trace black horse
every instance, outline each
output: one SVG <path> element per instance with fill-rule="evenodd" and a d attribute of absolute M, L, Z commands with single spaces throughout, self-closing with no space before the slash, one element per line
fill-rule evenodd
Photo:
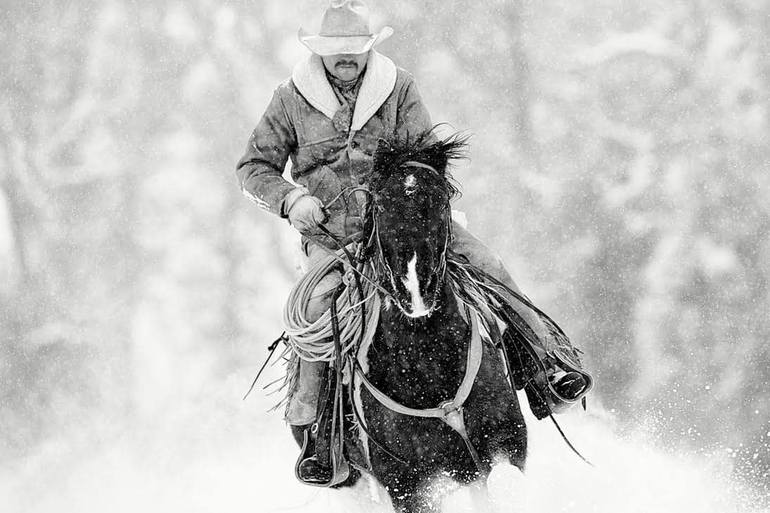
<path fill-rule="evenodd" d="M 359 440 L 348 437 L 348 455 L 354 466 L 371 474 L 386 488 L 398 512 L 436 511 L 437 507 L 425 487 L 439 475 L 466 484 L 486 480 L 494 460 L 504 459 L 523 470 L 527 443 L 526 428 L 516 395 L 512 388 L 500 349 L 480 327 L 482 318 L 462 301 L 457 286 L 447 271 L 453 260 L 451 249 L 452 229 L 450 201 L 458 194 L 447 171 L 448 161 L 462 154 L 465 142 L 456 136 L 440 141 L 430 132 L 408 142 L 381 143 L 376 153 L 370 182 L 369 259 L 382 291 L 378 327 L 369 347 L 360 354 L 367 373 L 358 368 L 356 411 L 366 434 L 363 451 Z M 359 477 L 356 471 L 345 484 L 352 484 Z"/>

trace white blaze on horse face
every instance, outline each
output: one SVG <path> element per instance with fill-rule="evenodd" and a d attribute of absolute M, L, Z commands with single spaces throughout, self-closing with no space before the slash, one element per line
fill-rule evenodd
<path fill-rule="evenodd" d="M 406 315 L 412 318 L 418 318 L 426 315 L 430 312 L 426 307 L 420 292 L 419 280 L 416 269 L 417 265 L 417 255 L 415 251 L 413 258 L 408 262 L 407 269 L 407 277 L 401 280 L 411 296 L 412 313 L 406 313 Z"/>
<path fill-rule="evenodd" d="M 415 191 L 417 187 L 417 180 L 413 174 L 409 174 L 406 178 L 404 182 L 405 194 L 410 197 Z"/>

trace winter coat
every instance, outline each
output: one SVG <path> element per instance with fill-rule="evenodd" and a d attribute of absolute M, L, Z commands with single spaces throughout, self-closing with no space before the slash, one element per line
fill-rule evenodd
<path fill-rule="evenodd" d="M 296 65 L 291 77 L 277 88 L 268 107 L 251 136 L 245 154 L 237 165 L 237 174 L 244 194 L 262 208 L 282 217 L 287 217 L 286 207 L 305 191 L 283 178 L 282 173 L 289 157 L 292 163 L 291 176 L 293 181 L 323 202 L 329 213 L 327 228 L 337 236 L 348 240 L 355 239 L 361 231 L 365 193 L 351 191 L 355 188 L 367 186 L 374 152 L 380 139 L 401 138 L 420 133 L 431 127 L 430 117 L 420 97 L 413 77 L 396 65 L 388 58 L 372 50 L 357 98 L 349 132 L 335 127 L 332 120 L 340 104 L 329 83 L 320 57 L 313 55 Z M 312 232 L 312 236 L 333 248 L 332 243 L 319 232 Z"/>

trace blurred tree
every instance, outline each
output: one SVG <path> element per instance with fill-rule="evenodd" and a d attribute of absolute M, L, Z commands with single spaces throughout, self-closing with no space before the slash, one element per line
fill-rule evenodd
<path fill-rule="evenodd" d="M 768 331 L 765 265 L 758 263 L 767 250 L 768 208 L 759 198 L 768 193 L 767 168 L 767 96 L 757 58 L 767 38 L 749 36 L 766 23 L 753 5 L 706 6 L 700 2 L 682 2 L 669 6 L 623 2 L 608 11 L 610 19 L 593 16 L 598 6 L 563 10 L 563 5 L 549 4 L 530 36 L 536 51 L 535 79 L 538 98 L 533 109 L 545 174 L 560 186 L 543 191 L 536 213 L 519 224 L 531 240 L 543 241 L 542 226 L 550 243 L 526 245 L 534 250 L 533 265 L 556 292 L 549 300 L 562 310 L 595 361 L 602 399 L 635 423 L 645 415 L 655 416 L 666 441 L 700 447 L 728 442 L 752 458 L 754 468 L 768 465 L 766 443 L 768 400 L 767 349 L 761 342 Z M 545 269 L 541 262 L 565 261 L 566 265 Z"/>
<path fill-rule="evenodd" d="M 98 226 L 88 213 L 90 197 L 105 177 L 83 165 L 82 145 L 99 142 L 100 126 L 92 117 L 99 102 L 90 76 L 95 58 L 90 41 L 80 37 L 84 32 L 99 35 L 94 20 L 81 15 L 74 5 L 64 8 L 52 2 L 36 2 L 31 5 L 6 6 L 1 22 L 4 50 L 0 58 L 6 71 L 0 79 L 0 88 L 4 92 L 0 112 L 0 153 L 5 157 L 0 183 L 7 201 L 16 274 L 0 307 L 0 344 L 3 353 L 2 388 L 4 410 L 2 431 L 13 435 L 4 447 L 11 452 L 21 450 L 30 442 L 51 431 L 47 424 L 56 424 L 84 413 L 97 396 L 95 386 L 81 394 L 69 393 L 93 376 L 93 355 L 87 347 L 78 345 L 91 327 L 74 297 L 89 297 L 101 283 L 80 281 L 79 277 L 92 270 L 88 245 L 104 235 L 93 230 Z M 62 411 L 50 407 L 54 395 L 69 406 Z M 81 8 L 92 8 L 90 2 L 83 2 Z M 31 7 L 36 16 L 28 15 Z"/>

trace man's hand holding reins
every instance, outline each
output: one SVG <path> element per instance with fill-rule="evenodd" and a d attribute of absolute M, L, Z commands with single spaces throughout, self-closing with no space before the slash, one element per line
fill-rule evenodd
<path fill-rule="evenodd" d="M 304 233 L 311 230 L 320 224 L 326 222 L 327 216 L 323 209 L 323 204 L 320 199 L 314 196 L 308 194 L 300 197 L 292 204 L 288 212 L 288 217 L 291 224 L 299 231 Z"/>

